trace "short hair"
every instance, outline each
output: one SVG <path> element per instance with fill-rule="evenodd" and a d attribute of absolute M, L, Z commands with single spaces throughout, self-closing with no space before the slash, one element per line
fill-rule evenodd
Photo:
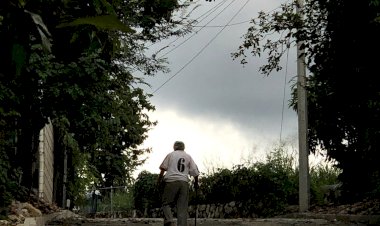
<path fill-rule="evenodd" d="M 185 148 L 185 144 L 181 141 L 175 141 L 174 146 L 173 145 L 174 150 L 184 150 Z"/>

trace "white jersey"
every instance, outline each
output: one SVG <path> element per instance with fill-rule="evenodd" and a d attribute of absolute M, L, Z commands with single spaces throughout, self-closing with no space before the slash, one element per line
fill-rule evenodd
<path fill-rule="evenodd" d="M 164 160 L 160 166 L 160 169 L 166 171 L 166 173 L 164 177 L 164 181 L 167 182 L 180 181 L 184 181 L 188 182 L 189 180 L 189 175 L 192 176 L 198 176 L 199 172 L 197 166 L 190 155 L 185 152 L 185 151 L 178 150 L 170 153 L 166 156 Z"/>

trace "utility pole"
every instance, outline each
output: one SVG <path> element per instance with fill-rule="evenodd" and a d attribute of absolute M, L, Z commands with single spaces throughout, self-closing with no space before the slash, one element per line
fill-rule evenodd
<path fill-rule="evenodd" d="M 301 47 L 304 41 L 297 41 L 297 95 L 298 103 L 297 101 L 298 115 L 298 128 L 299 150 L 299 211 L 304 212 L 309 209 L 310 199 L 310 188 L 309 165 L 308 159 L 309 153 L 307 139 L 308 139 L 307 130 L 307 104 L 306 81 L 306 74 L 305 55 L 305 51 Z M 303 18 L 302 12 L 303 4 L 303 0 L 297 0 L 297 13 Z"/>

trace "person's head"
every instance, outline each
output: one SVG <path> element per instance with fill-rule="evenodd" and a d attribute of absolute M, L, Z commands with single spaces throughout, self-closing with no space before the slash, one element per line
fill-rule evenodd
<path fill-rule="evenodd" d="M 173 147 L 175 151 L 178 150 L 182 150 L 183 152 L 185 148 L 185 144 L 181 141 L 177 141 L 175 142 Z"/>

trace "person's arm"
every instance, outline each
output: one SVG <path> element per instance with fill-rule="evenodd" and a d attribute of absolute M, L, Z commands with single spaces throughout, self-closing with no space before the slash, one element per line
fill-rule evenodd
<path fill-rule="evenodd" d="M 161 181 L 162 181 L 164 174 L 168 167 L 170 157 L 171 156 L 167 155 L 159 167 L 160 171 L 160 173 L 157 179 L 157 185 L 160 185 Z"/>
<path fill-rule="evenodd" d="M 157 179 L 157 184 L 159 185 L 161 182 L 164 175 L 165 170 L 163 169 L 159 169 L 161 170 L 159 175 Z"/>
<path fill-rule="evenodd" d="M 194 178 L 194 188 L 197 190 L 199 186 L 198 181 L 199 174 L 200 174 L 197 166 L 191 156 L 190 157 L 189 172 L 190 176 L 193 176 Z"/>

